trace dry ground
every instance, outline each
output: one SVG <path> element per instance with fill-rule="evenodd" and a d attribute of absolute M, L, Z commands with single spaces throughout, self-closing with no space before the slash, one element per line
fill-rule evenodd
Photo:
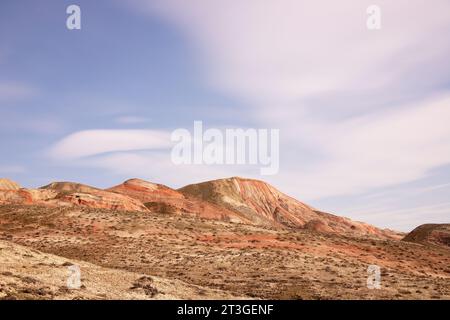
<path fill-rule="evenodd" d="M 450 299 L 450 252 L 448 248 L 395 241 L 364 239 L 321 234 L 302 230 L 283 231 L 247 225 L 160 214 L 136 212 L 123 212 L 83 208 L 55 208 L 6 205 L 0 207 L 0 239 L 20 244 L 33 249 L 74 260 L 89 262 L 89 268 L 101 270 L 115 269 L 129 276 L 123 284 L 105 279 L 92 286 L 99 292 L 118 292 L 116 297 L 135 298 L 128 288 L 133 281 L 143 275 L 180 280 L 186 288 L 186 296 L 176 290 L 161 289 L 169 295 L 160 298 L 191 296 L 197 298 L 209 297 L 207 290 L 218 290 L 222 297 L 247 296 L 256 298 L 299 299 Z M 380 265 L 382 272 L 380 290 L 371 290 L 366 287 L 367 267 L 371 264 Z M 67 271 L 58 266 L 42 269 L 46 277 L 54 277 Z M 93 291 L 93 295 L 103 298 L 111 298 L 114 296 L 102 296 Z M 4 264 L 4 255 L 0 252 L 0 262 Z M 4 290 L 10 287 L 2 281 Z M 66 298 L 56 294 L 55 298 Z"/>
<path fill-rule="evenodd" d="M 114 269 L 97 266 L 83 261 L 71 260 L 50 254 L 43 253 L 39 251 L 6 241 L 0 241 L 0 299 L 141 299 L 236 299 L 240 298 L 219 290 L 215 290 L 187 284 L 178 280 L 172 280 Z M 67 282 L 71 274 L 69 267 L 75 264 L 81 272 L 81 288 L 69 289 Z"/>

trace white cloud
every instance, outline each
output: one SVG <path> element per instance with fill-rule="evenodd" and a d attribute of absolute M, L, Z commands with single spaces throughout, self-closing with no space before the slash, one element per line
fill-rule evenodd
<path fill-rule="evenodd" d="M 299 168 L 294 163 L 289 163 L 282 169 L 287 176 L 286 181 L 292 180 L 292 171 L 302 180 L 291 185 L 291 190 L 295 190 L 300 195 L 309 199 L 313 199 L 326 196 L 360 193 L 372 188 L 389 186 L 422 178 L 427 174 L 430 169 L 450 163 L 450 127 L 447 119 L 450 119 L 450 95 L 429 100 L 401 109 L 395 109 L 381 114 L 363 116 L 338 123 L 315 123 L 304 126 L 295 130 L 296 142 L 313 145 L 315 150 L 323 156 L 314 162 Z M 302 152 L 293 151 L 289 156 L 294 157 L 301 163 Z M 290 138 L 288 144 L 292 145 L 295 141 Z"/>
<path fill-rule="evenodd" d="M 87 130 L 74 133 L 66 137 L 54 145 L 48 154 L 55 159 L 74 159 L 98 155 L 104 153 L 134 150 L 142 150 L 166 148 L 171 147 L 170 137 L 169 133 L 163 131 L 151 130 Z"/>

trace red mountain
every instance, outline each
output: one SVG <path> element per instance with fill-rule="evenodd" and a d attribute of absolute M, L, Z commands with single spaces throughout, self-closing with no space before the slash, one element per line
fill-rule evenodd
<path fill-rule="evenodd" d="M 137 179 L 130 179 L 121 184 L 105 190 L 73 182 L 55 182 L 38 189 L 26 189 L 8 180 L 0 180 L 0 203 L 8 203 L 34 205 L 61 206 L 76 206 L 125 211 L 135 211 L 194 216 L 208 219 L 265 226 L 280 229 L 285 228 L 306 229 L 318 232 L 345 234 L 356 236 L 368 236 L 380 238 L 400 238 L 400 234 L 387 230 L 382 230 L 370 225 L 320 211 L 281 192 L 272 186 L 262 181 L 235 177 L 227 179 L 222 179 L 189 185 L 177 190 L 165 186 Z"/>
<path fill-rule="evenodd" d="M 272 186 L 262 181 L 236 177 L 226 179 L 222 179 L 189 185 L 178 190 L 182 193 L 210 202 L 233 211 L 239 212 L 255 224 L 274 226 L 282 226 L 294 228 L 305 228 L 321 232 L 347 233 L 354 235 L 371 235 L 377 237 L 400 238 L 397 233 L 387 230 L 382 230 L 370 225 L 360 222 L 356 222 L 346 218 L 319 211 L 279 191 Z"/>
<path fill-rule="evenodd" d="M 125 195 L 140 201 L 151 211 L 160 213 L 192 215 L 208 219 L 210 219 L 246 223 L 250 223 L 250 220 L 245 218 L 239 213 L 196 198 L 184 195 L 181 193 L 164 185 L 151 183 L 140 179 L 130 179 L 121 184 L 111 188 L 107 189 L 108 191 Z"/>

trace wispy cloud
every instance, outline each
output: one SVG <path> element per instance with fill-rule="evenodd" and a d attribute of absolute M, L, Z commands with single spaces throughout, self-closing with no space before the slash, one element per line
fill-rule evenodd
<path fill-rule="evenodd" d="M 395 108 L 381 114 L 363 116 L 338 123 L 310 123 L 296 130 L 289 140 L 290 145 L 295 142 L 313 145 L 316 152 L 322 155 L 319 159 L 303 168 L 298 168 L 296 172 L 303 182 L 297 186 L 297 190 L 305 196 L 313 198 L 363 192 L 371 188 L 390 186 L 422 178 L 433 168 L 450 163 L 450 130 L 446 120 L 450 115 L 450 96 L 443 96 L 401 108 Z M 289 155 L 301 160 L 302 152 L 297 150 Z M 287 172 L 296 170 L 295 164 L 287 163 Z"/>
<path fill-rule="evenodd" d="M 366 29 L 366 9 L 372 2 L 362 0 L 347 0 L 336 2 L 321 0 L 311 1 L 274 0 L 262 1 L 257 0 L 239 1 L 217 0 L 210 1 L 196 0 L 187 2 L 182 0 L 133 0 L 134 7 L 141 13 L 158 14 L 179 28 L 195 45 L 204 60 L 206 79 L 218 89 L 259 104 L 277 103 L 279 108 L 291 103 L 295 108 L 299 108 L 299 99 L 335 92 L 365 92 L 381 88 L 390 89 L 383 94 L 393 94 L 393 90 L 424 84 L 421 79 L 405 78 L 412 70 L 433 71 L 433 77 L 425 79 L 428 83 L 446 76 L 447 56 L 450 46 L 443 31 L 449 25 L 450 3 L 444 0 L 436 0 L 432 6 L 421 0 L 377 1 L 383 12 L 382 29 L 376 33 Z"/>
<path fill-rule="evenodd" d="M 430 169 L 449 162 L 450 134 L 444 119 L 449 116 L 450 100 L 445 94 L 438 96 L 442 84 L 449 80 L 450 65 L 447 58 L 450 53 L 450 46 L 442 30 L 450 28 L 450 2 L 439 0 L 431 5 L 425 1 L 378 1 L 383 13 L 382 30 L 374 32 L 366 29 L 366 8 L 372 3 L 368 1 L 346 0 L 333 3 L 329 1 L 259 1 L 193 0 L 188 2 L 180 0 L 157 1 L 135 0 L 132 5 L 142 13 L 157 14 L 179 28 L 192 43 L 204 62 L 205 80 L 219 90 L 239 98 L 249 106 L 241 112 L 264 127 L 281 127 L 283 143 L 281 150 L 282 164 L 280 175 L 272 179 L 298 197 L 309 199 L 360 192 L 373 188 L 401 183 L 423 177 Z M 414 74 L 429 74 L 426 80 Z M 408 102 L 412 99 L 422 102 L 414 104 Z"/>
<path fill-rule="evenodd" d="M 87 130 L 74 133 L 64 138 L 53 146 L 48 154 L 55 159 L 75 159 L 97 155 L 105 153 L 114 152 L 136 150 L 144 150 L 165 148 L 169 148 L 171 144 L 169 133 L 163 131 L 149 130 Z M 124 162 L 123 165 L 129 165 Z"/>

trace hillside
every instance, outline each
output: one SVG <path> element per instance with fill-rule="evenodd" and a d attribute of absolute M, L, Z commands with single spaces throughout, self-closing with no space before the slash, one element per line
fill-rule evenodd
<path fill-rule="evenodd" d="M 139 201 L 147 207 L 151 212 L 158 213 L 172 214 L 194 216 L 210 219 L 242 223 L 251 223 L 251 221 L 239 213 L 217 205 L 191 197 L 186 196 L 179 192 L 166 186 L 160 184 L 156 184 L 138 179 L 130 179 L 121 184 L 108 189 L 107 191 L 121 194 Z"/>
<path fill-rule="evenodd" d="M 382 230 L 370 225 L 316 210 L 310 206 L 286 195 L 267 183 L 257 180 L 235 177 L 227 179 L 221 179 L 189 185 L 178 190 L 183 193 L 240 213 L 257 225 L 282 226 L 294 228 L 304 228 L 320 232 L 330 232 L 344 234 L 373 236 L 383 238 L 400 238 L 397 233 L 387 230 Z"/>
<path fill-rule="evenodd" d="M 404 237 L 402 241 L 412 242 L 422 244 L 429 244 L 442 246 L 450 248 L 450 224 L 425 224 L 416 228 Z"/>

